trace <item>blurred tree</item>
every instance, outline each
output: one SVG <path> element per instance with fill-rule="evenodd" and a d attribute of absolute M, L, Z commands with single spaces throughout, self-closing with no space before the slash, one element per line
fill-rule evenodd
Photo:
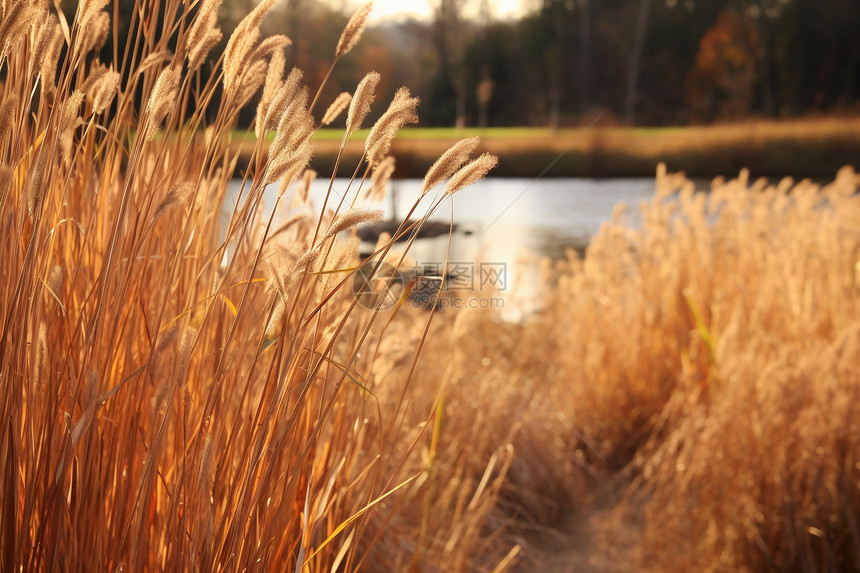
<path fill-rule="evenodd" d="M 717 116 L 723 119 L 739 119 L 750 111 L 756 77 L 756 63 L 758 59 L 759 39 L 756 29 L 733 8 L 722 10 L 716 23 L 701 40 L 695 64 L 689 75 L 689 86 L 690 102 L 695 115 L 707 119 Z"/>
<path fill-rule="evenodd" d="M 467 40 L 467 26 L 462 13 L 466 0 L 435 0 L 431 5 L 433 10 L 434 18 L 434 37 L 439 56 L 440 65 L 437 79 L 437 94 L 443 98 L 446 91 L 453 94 L 456 105 L 454 126 L 458 128 L 465 128 L 466 114 L 467 84 L 466 69 L 464 65 L 464 57 Z"/>
<path fill-rule="evenodd" d="M 541 122 L 555 129 L 559 126 L 564 104 L 568 103 L 567 93 L 575 73 L 578 54 L 572 43 L 573 15 L 575 8 L 574 2 L 567 0 L 543 0 L 539 9 L 536 13 L 523 19 L 520 24 L 522 40 L 521 48 L 528 63 L 520 70 L 528 92 L 527 109 L 533 123 Z"/>
<path fill-rule="evenodd" d="M 644 50 L 649 16 L 651 9 L 651 0 L 639 0 L 639 8 L 636 26 L 636 31 L 627 71 L 626 91 L 624 112 L 625 120 L 631 125 L 635 123 L 635 109 L 637 98 L 640 64 Z"/>
<path fill-rule="evenodd" d="M 524 99 L 535 87 L 527 85 L 523 75 L 527 69 L 529 62 L 520 49 L 520 28 L 518 22 L 494 22 L 482 32 L 480 41 L 473 42 L 467 47 L 466 56 L 467 74 L 477 82 L 471 87 L 478 109 L 478 125 L 483 124 L 482 110 L 486 112 L 486 125 L 524 125 L 527 121 Z M 491 83 L 491 90 L 480 86 L 487 80 Z M 481 97 L 487 97 L 485 105 L 481 103 Z M 481 95 L 481 90 L 486 90 L 491 93 Z"/>
<path fill-rule="evenodd" d="M 479 108 L 479 112 L 478 127 L 483 128 L 487 127 L 487 111 L 488 105 L 491 99 L 494 84 L 486 68 L 484 68 L 483 77 L 476 87 L 475 93 Z"/>
<path fill-rule="evenodd" d="M 856 0 L 830 0 L 823 2 L 812 0 L 793 0 L 784 6 L 783 13 L 774 32 L 774 90 L 781 115 L 793 115 L 811 110 L 820 111 L 835 108 L 846 108 L 857 101 L 858 63 L 858 31 L 860 27 L 860 8 Z"/>
<path fill-rule="evenodd" d="M 580 36 L 580 43 L 579 47 L 580 55 L 579 83 L 580 89 L 580 102 L 582 113 L 588 113 L 591 109 L 592 105 L 591 96 L 591 82 L 592 44 L 591 39 L 592 35 L 591 0 L 578 0 L 577 5 L 579 10 Z"/>
<path fill-rule="evenodd" d="M 321 97 L 319 111 L 342 90 L 352 91 L 365 72 L 374 68 L 384 74 L 377 101 L 384 102 L 402 84 L 422 98 L 420 117 L 423 125 L 567 125 L 585 122 L 595 107 L 610 109 L 608 116 L 624 116 L 630 123 L 660 125 L 745 117 L 748 113 L 790 117 L 812 112 L 860 111 L 860 0 L 531 0 L 531 9 L 516 20 L 492 21 L 491 0 L 433 0 L 433 19 L 389 21 L 368 29 L 354 51 L 337 66 Z M 288 34 L 295 43 L 287 50 L 288 64 L 302 67 L 308 87 L 314 91 L 325 74 L 344 24 L 362 0 L 281 0 L 262 24 L 264 34 Z M 160 28 L 141 38 L 132 23 L 137 17 L 134 0 L 116 0 L 107 7 L 119 36 L 108 41 L 99 56 L 104 63 L 130 61 L 137 42 L 158 40 Z M 225 44 L 233 27 L 259 0 L 225 0 L 219 14 Z M 139 9 L 160 15 L 165 3 L 146 0 Z M 367 121 L 372 121 L 386 106 L 377 103 Z M 60 5 L 71 19 L 75 6 L 63 1 Z M 209 62 L 200 71 L 202 81 L 214 70 Z M 253 104 L 241 120 L 250 123 Z"/>

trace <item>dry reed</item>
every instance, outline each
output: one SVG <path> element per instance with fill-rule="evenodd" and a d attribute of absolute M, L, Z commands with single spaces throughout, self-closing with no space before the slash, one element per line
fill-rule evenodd
<path fill-rule="evenodd" d="M 418 117 L 416 109 L 419 103 L 419 99 L 410 97 L 410 91 L 402 86 L 396 93 L 389 107 L 371 129 L 366 139 L 365 150 L 368 163 L 371 167 L 376 167 L 390 151 L 391 143 L 399 129 L 408 123 L 417 123 Z"/>
<path fill-rule="evenodd" d="M 492 154 L 484 153 L 474 160 L 465 165 L 455 172 L 449 181 L 445 191 L 449 194 L 453 194 L 473 184 L 481 179 L 494 167 L 498 164 L 498 158 Z"/>
<path fill-rule="evenodd" d="M 359 41 L 373 7 L 373 3 L 369 2 L 363 6 L 356 12 L 353 15 L 348 22 L 338 42 L 335 53 L 335 58 L 338 58 L 348 53 Z"/>
<path fill-rule="evenodd" d="M 274 2 L 262 1 L 229 38 L 223 64 L 225 94 L 211 116 L 200 111 L 217 99 L 219 75 L 207 79 L 198 70 L 222 35 L 217 26 L 218 0 L 186 4 L 169 1 L 157 17 L 141 3 L 126 38 L 114 38 L 127 59 L 105 66 L 89 54 L 104 43 L 111 21 L 103 0 L 81 2 L 73 22 L 25 1 L 2 6 L 0 65 L 7 77 L 0 93 L 0 216 L 2 275 L 0 286 L 0 508 L 0 569 L 7 570 L 187 570 L 242 569 L 351 570 L 393 566 L 408 553 L 391 554 L 392 545 L 414 548 L 422 533 L 419 521 L 401 521 L 393 538 L 378 535 L 396 514 L 421 511 L 427 465 L 417 453 L 434 438 L 423 424 L 434 409 L 414 410 L 402 396 L 412 388 L 409 375 L 387 375 L 384 387 L 367 349 L 389 338 L 380 317 L 359 306 L 350 289 L 357 264 L 357 239 L 345 236 L 358 224 L 379 219 L 379 213 L 357 209 L 337 214 L 327 209 L 318 222 L 331 231 L 315 246 L 313 222 L 302 212 L 284 223 L 261 219 L 263 186 L 280 181 L 280 192 L 302 175 L 295 195 L 303 211 L 314 172 L 307 168 L 315 124 L 299 69 L 283 80 L 285 37 L 259 38 L 259 24 Z M 255 129 L 278 131 L 266 157 L 262 143 L 235 210 L 222 216 L 232 157 L 224 134 L 236 128 L 240 109 L 263 86 Z M 502 561 L 511 546 L 488 535 L 479 510 L 466 531 L 446 545 L 413 552 L 421 562 L 456 554 L 464 570 L 474 562 L 465 558 L 484 541 L 489 561 Z M 475 510 L 491 507 L 510 454 L 502 450 L 474 475 L 447 491 L 472 501 Z M 366 117 L 380 75 L 371 73 L 362 83 L 357 103 L 340 96 L 330 115 L 350 104 L 349 135 Z M 352 19 L 335 51 L 344 56 L 360 37 L 370 7 L 365 7 Z"/>
<path fill-rule="evenodd" d="M 426 174 L 422 184 L 420 192 L 422 195 L 435 187 L 444 180 L 449 178 L 468 161 L 470 155 L 478 145 L 480 141 L 480 137 L 473 137 L 459 141 L 443 153 L 430 168 Z"/>
<path fill-rule="evenodd" d="M 390 310 L 372 313 L 351 292 L 362 285 L 353 228 L 381 217 L 380 211 L 326 209 L 315 223 L 303 211 L 284 222 L 261 217 L 265 183 L 286 185 L 305 174 L 296 194 L 303 204 L 309 186 L 313 103 L 297 69 L 281 82 L 283 39 L 258 42 L 260 21 L 273 2 L 262 2 L 229 40 L 223 71 L 257 67 L 258 73 L 233 73 L 212 124 L 194 109 L 214 99 L 215 80 L 197 85 L 195 72 L 217 37 L 217 2 L 202 2 L 188 30 L 178 25 L 175 58 L 165 40 L 147 44 L 137 63 L 116 62 L 112 71 L 83 57 L 101 41 L 102 2 L 83 2 L 72 28 L 80 44 L 69 49 L 55 14 L 38 27 L 22 2 L 5 7 L 0 65 L 17 80 L 4 82 L 0 97 L 0 245 L 0 432 L 0 558 L 3 570 L 240 570 L 496 570 L 540 567 L 535 540 L 571 512 L 581 511 L 602 480 L 630 487 L 628 503 L 648 520 L 632 567 L 665 570 L 848 570 L 857 567 L 858 539 L 860 302 L 855 274 L 860 256 L 858 176 L 846 168 L 825 188 L 809 182 L 715 181 L 710 194 L 697 193 L 691 181 L 660 169 L 656 193 L 632 226 L 621 208 L 593 240 L 585 256 L 541 264 L 547 278 L 541 310 L 512 325 L 490 310 L 434 315 L 408 304 L 409 284 Z M 222 217 L 232 158 L 224 134 L 236 127 L 239 104 L 269 76 L 255 127 L 278 130 L 265 160 L 262 144 L 234 211 Z M 484 176 L 497 160 L 486 153 L 469 163 L 477 139 L 457 143 L 427 172 L 422 195 L 447 180 L 450 194 Z M 368 148 L 375 197 L 394 165 L 382 157 L 394 119 L 383 121 Z M 352 135 L 368 114 L 380 75 L 365 76 L 349 105 L 345 137 Z M 374 261 L 406 263 L 388 235 L 378 243 Z M 357 15 L 335 52 L 345 55 L 365 24 Z M 150 37 L 155 21 L 148 15 L 129 32 L 128 42 Z M 403 94 L 388 108 L 410 118 L 415 105 Z M 367 280 L 389 286 L 390 268 Z M 177 3 L 166 19 L 193 16 Z M 150 94 L 143 110 L 134 108 L 139 93 Z M 41 50 L 15 50 L 24 41 Z"/>
<path fill-rule="evenodd" d="M 349 106 L 346 124 L 346 139 L 359 128 L 364 119 L 370 111 L 370 107 L 374 100 L 376 87 L 380 79 L 380 75 L 376 72 L 370 72 L 360 81 L 356 89 Z"/>
<path fill-rule="evenodd" d="M 149 98 L 146 110 L 146 116 L 147 120 L 145 128 L 143 129 L 144 139 L 148 141 L 152 140 L 167 115 L 173 108 L 178 91 L 180 79 L 180 73 L 169 67 L 162 70 L 157 79 Z"/>
<path fill-rule="evenodd" d="M 186 37 L 186 49 L 189 71 L 195 71 L 201 65 L 208 54 L 222 38 L 222 32 L 217 26 L 217 13 L 223 0 L 203 0 L 199 6 L 198 11 Z"/>
<path fill-rule="evenodd" d="M 395 159 L 392 157 L 387 157 L 377 164 L 374 170 L 371 179 L 371 186 L 368 192 L 368 199 L 377 202 L 383 200 L 391 177 L 395 170 Z"/>
<path fill-rule="evenodd" d="M 231 93 L 236 87 L 235 81 L 243 76 L 242 70 L 247 64 L 249 55 L 256 46 L 259 35 L 259 26 L 265 16 L 277 0 L 262 0 L 237 26 L 231 35 L 224 52 L 223 77 L 225 91 Z"/>
<path fill-rule="evenodd" d="M 327 126 L 336 120 L 344 110 L 346 110 L 350 103 L 353 96 L 348 92 L 341 92 L 327 109 L 320 124 Z"/>

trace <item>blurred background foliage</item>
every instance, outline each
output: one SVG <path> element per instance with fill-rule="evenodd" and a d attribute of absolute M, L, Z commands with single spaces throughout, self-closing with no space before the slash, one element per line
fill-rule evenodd
<path fill-rule="evenodd" d="M 421 124 L 425 126 L 570 126 L 583 124 L 605 111 L 603 123 L 648 126 L 685 125 L 760 118 L 782 118 L 856 114 L 860 109 L 860 3 L 855 0 L 527 0 L 517 17 L 497 17 L 491 0 L 431 0 L 432 18 L 377 19 L 350 57 L 339 63 L 320 100 L 329 103 L 340 91 L 352 91 L 366 70 L 374 69 L 383 75 L 378 99 L 387 101 L 399 85 L 406 85 L 422 99 Z M 264 34 L 287 34 L 293 41 L 288 64 L 301 68 L 310 87 L 319 85 L 331 61 L 335 45 L 345 22 L 359 3 L 284 0 L 273 9 L 262 26 Z M 256 1 L 252 0 L 225 0 L 220 13 L 226 41 L 231 29 Z M 122 28 L 131 16 L 132 0 L 117 0 Z M 107 45 L 101 58 L 111 60 L 112 46 Z M 253 115 L 249 108 L 246 125 Z"/>

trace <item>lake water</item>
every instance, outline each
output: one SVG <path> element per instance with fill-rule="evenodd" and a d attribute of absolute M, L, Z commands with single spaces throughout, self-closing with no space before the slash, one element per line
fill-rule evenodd
<path fill-rule="evenodd" d="M 517 308 L 530 298 L 536 287 L 535 261 L 525 254 L 556 258 L 563 256 L 566 248 L 582 249 L 610 217 L 615 206 L 622 202 L 632 207 L 654 195 L 654 178 L 631 179 L 549 179 L 536 181 L 524 179 L 486 179 L 446 199 L 430 218 L 435 221 L 456 223 L 458 228 L 452 239 L 448 264 L 460 263 L 465 272 L 472 268 L 474 288 L 479 289 L 483 270 L 493 273 L 503 272 L 502 282 L 494 285 L 502 287 L 506 308 L 517 300 Z M 421 180 L 392 180 L 390 191 L 396 198 L 394 206 L 389 198 L 379 203 L 364 203 L 365 207 L 385 209 L 386 217 L 403 218 L 418 198 Z M 410 251 L 410 257 L 425 266 L 444 262 L 448 243 L 447 236 L 418 240 Z M 312 209 L 319 213 L 328 185 L 328 180 L 317 180 L 312 186 L 310 194 Z M 334 184 L 329 206 L 334 207 L 346 191 L 348 181 L 337 179 Z M 420 203 L 415 215 L 422 216 L 429 207 L 436 193 L 431 191 Z M 266 216 L 271 213 L 276 191 L 274 186 L 264 194 Z M 286 213 L 292 198 L 290 190 L 284 197 L 276 221 Z M 224 209 L 231 209 L 240 183 L 235 181 Z M 354 188 L 347 194 L 347 203 L 356 195 Z M 372 245 L 364 245 L 361 250 L 368 251 Z"/>

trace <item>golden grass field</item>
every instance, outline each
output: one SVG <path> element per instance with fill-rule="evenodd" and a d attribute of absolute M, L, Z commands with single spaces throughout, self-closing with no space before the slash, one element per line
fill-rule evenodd
<path fill-rule="evenodd" d="M 318 219 L 307 210 L 308 165 L 321 111 L 297 70 L 285 75 L 284 37 L 260 39 L 258 26 L 275 0 L 264 0 L 241 22 L 223 54 L 209 54 L 219 39 L 218 0 L 164 2 L 165 24 L 139 3 L 121 74 L 92 55 L 114 28 L 105 0 L 83 0 L 69 23 L 42 1 L 0 2 L 0 237 L 0 570 L 5 571 L 639 571 L 844 571 L 860 568 L 860 179 L 848 166 L 828 185 L 789 180 L 719 179 L 703 194 L 684 176 L 657 169 L 654 199 L 640 206 L 642 224 L 633 226 L 621 205 L 581 257 L 542 262 L 541 310 L 514 325 L 492 310 L 433 313 L 405 303 L 411 284 L 392 309 L 376 311 L 353 296 L 357 262 L 355 227 L 381 215 L 361 207 L 364 196 L 384 194 L 399 127 L 415 121 L 416 100 L 403 90 L 390 102 L 372 102 L 378 75 L 369 72 L 339 111 L 347 113 L 343 141 L 357 131 L 372 105 L 387 109 L 367 134 L 357 174 L 343 201 L 330 194 Z M 451 200 L 495 165 L 490 144 L 469 137 L 446 149 L 424 177 L 427 209 Z M 258 135 L 240 200 L 227 222 L 219 215 L 234 168 L 238 111 L 262 90 L 253 127 Z M 332 53 L 335 64 L 360 39 L 367 8 L 354 15 Z M 406 254 L 392 249 L 396 236 L 381 238 L 372 261 L 408 266 Z M 262 189 L 277 182 L 279 223 L 261 216 Z M 210 123 L 202 110 L 221 86 L 225 95 Z M 195 70 L 209 57 L 219 72 L 204 83 Z M 376 273 L 363 286 L 385 294 L 388 276 Z M 357 162 L 345 164 L 319 177 L 349 176 Z M 275 132 L 267 153 L 263 134 Z"/>

